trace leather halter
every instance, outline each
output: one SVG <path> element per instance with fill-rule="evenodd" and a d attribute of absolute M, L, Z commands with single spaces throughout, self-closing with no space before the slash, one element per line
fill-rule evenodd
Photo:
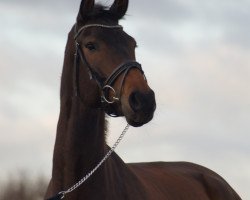
<path fill-rule="evenodd" d="M 122 64 L 115 68 L 113 72 L 105 79 L 102 78 L 91 66 L 88 62 L 82 50 L 80 45 L 77 41 L 77 39 L 82 32 L 88 28 L 93 27 L 98 27 L 110 29 L 122 29 L 122 26 L 118 25 L 113 26 L 100 24 L 92 24 L 86 25 L 77 30 L 77 23 L 74 27 L 75 31 L 75 35 L 74 37 L 76 49 L 74 61 L 74 79 L 73 77 L 74 83 L 74 88 L 75 96 L 80 96 L 79 85 L 79 69 L 80 61 L 86 66 L 90 79 L 94 79 L 99 87 L 101 91 L 101 102 L 102 106 L 101 107 L 109 116 L 116 117 L 120 116 L 116 112 L 112 104 L 116 102 L 120 102 L 121 93 L 122 91 L 126 76 L 131 69 L 134 68 L 138 69 L 143 75 L 145 77 L 144 73 L 141 66 L 138 62 L 134 61 L 128 61 Z M 112 87 L 115 82 L 123 73 L 121 81 L 120 87 L 118 92 Z M 109 101 L 109 95 L 110 91 L 115 96 Z"/>

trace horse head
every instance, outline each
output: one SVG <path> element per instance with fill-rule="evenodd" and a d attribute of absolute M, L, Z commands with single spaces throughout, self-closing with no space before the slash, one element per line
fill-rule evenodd
<path fill-rule="evenodd" d="M 84 96 L 85 102 L 89 102 L 89 104 L 101 104 L 106 113 L 112 116 L 124 116 L 129 124 L 136 127 L 140 126 L 150 121 L 153 117 L 156 106 L 154 93 L 149 87 L 145 76 L 140 64 L 136 60 L 135 53 L 136 43 L 135 39 L 126 33 L 118 23 L 120 19 L 124 17 L 128 7 L 128 0 L 115 0 L 111 7 L 107 8 L 100 5 L 95 5 L 95 0 L 82 0 L 76 23 L 74 27 L 74 38 L 76 47 L 76 56 L 75 61 L 76 71 L 75 86 L 77 95 Z M 80 75 L 83 66 L 85 73 L 89 74 L 90 78 L 87 89 L 85 80 L 81 80 L 85 77 Z M 78 69 L 78 64 L 81 67 Z"/>

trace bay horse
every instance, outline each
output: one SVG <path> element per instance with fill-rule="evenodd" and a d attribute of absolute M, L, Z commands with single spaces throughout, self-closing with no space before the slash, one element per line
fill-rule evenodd
<path fill-rule="evenodd" d="M 110 149 L 106 143 L 106 126 L 105 113 L 111 116 L 124 116 L 129 125 L 136 127 L 144 125 L 152 119 L 156 106 L 154 93 L 150 88 L 140 64 L 136 61 L 135 54 L 136 41 L 124 31 L 118 22 L 126 13 L 128 6 L 128 0 L 115 0 L 109 9 L 99 4 L 95 4 L 95 0 L 82 0 L 76 22 L 68 35 L 61 81 L 60 102 L 60 113 L 54 150 L 52 176 L 44 199 L 91 200 L 237 200 L 241 199 L 225 180 L 213 171 L 199 165 L 186 162 L 175 162 L 133 163 L 127 164 L 115 153 L 111 154 L 109 158 L 81 186 L 68 193 L 63 192 L 79 181 L 94 168 Z"/>

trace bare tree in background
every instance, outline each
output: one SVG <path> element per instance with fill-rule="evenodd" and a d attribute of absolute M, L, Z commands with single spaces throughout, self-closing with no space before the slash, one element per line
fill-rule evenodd
<path fill-rule="evenodd" d="M 0 200 L 43 200 L 44 195 L 48 182 L 43 176 L 34 179 L 28 178 L 27 173 L 21 173 L 18 177 L 12 178 L 14 177 L 10 177 L 9 180 L 4 183 L 0 183 Z"/>

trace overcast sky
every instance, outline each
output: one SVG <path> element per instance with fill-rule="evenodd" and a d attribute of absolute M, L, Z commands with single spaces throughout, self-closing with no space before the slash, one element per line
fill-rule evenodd
<path fill-rule="evenodd" d="M 131 128 L 122 143 L 118 148 L 117 153 L 127 162 L 162 160 L 167 161 L 188 161 L 201 164 L 219 173 L 233 186 L 243 199 L 250 199 L 250 41 L 250 0 L 158 0 L 157 4 L 147 0 L 132 0 L 130 4 L 126 19 L 121 22 L 125 30 L 135 38 L 138 44 L 137 59 L 142 65 L 151 86 L 156 91 L 157 105 L 157 110 L 153 121 L 141 128 Z M 4 178 L 8 174 L 23 169 L 31 171 L 34 175 L 40 173 L 50 176 L 52 155 L 59 109 L 59 89 L 64 50 L 68 33 L 74 22 L 78 11 L 80 0 L 47 0 L 43 1 L 21 0 L 0 0 L 0 159 L 0 177 Z M 126 124 L 124 119 L 110 119 L 109 144 L 113 143 Z M 108 4 L 112 2 L 102 0 Z"/>

